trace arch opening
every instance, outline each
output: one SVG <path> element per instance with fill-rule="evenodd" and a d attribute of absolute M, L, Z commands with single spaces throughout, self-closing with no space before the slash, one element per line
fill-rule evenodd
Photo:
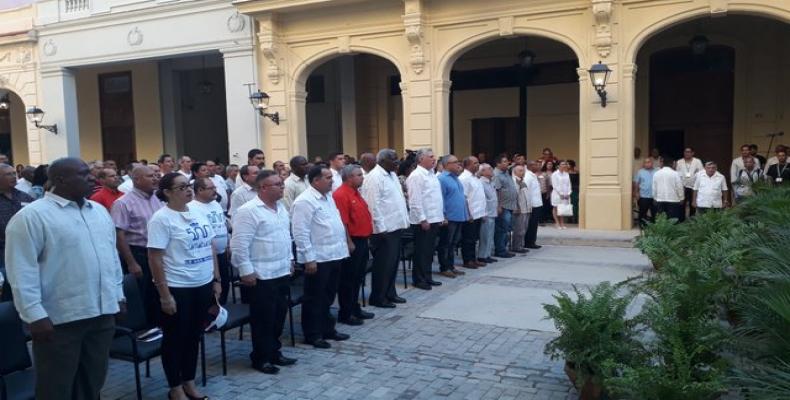
<path fill-rule="evenodd" d="M 695 156 L 705 161 L 716 161 L 722 173 L 729 177 L 731 161 L 740 154 L 741 144 L 756 144 L 758 149 L 757 156 L 764 164 L 766 158 L 770 157 L 771 133 L 790 129 L 790 124 L 784 117 L 790 110 L 790 99 L 785 95 L 790 89 L 790 75 L 785 72 L 790 64 L 790 25 L 770 18 L 755 15 L 737 14 L 719 18 L 702 17 L 677 24 L 655 34 L 644 42 L 636 55 L 639 78 L 636 82 L 635 146 L 641 150 L 642 158 L 646 156 L 668 155 L 675 159 L 682 157 L 684 148 L 690 147 L 695 150 Z M 634 170 L 638 170 L 640 162 L 634 161 Z"/>
<path fill-rule="evenodd" d="M 26 108 L 22 99 L 14 92 L 8 89 L 0 88 L 0 154 L 6 155 L 12 164 L 29 164 L 29 158 L 27 138 L 28 130 L 25 112 Z"/>
<path fill-rule="evenodd" d="M 400 87 L 401 77 L 399 70 L 390 60 L 377 55 L 362 53 L 335 57 L 323 62 L 310 71 L 303 84 L 307 95 L 305 104 L 307 154 L 311 159 L 324 158 L 331 152 L 343 152 L 353 157 L 365 152 L 375 152 L 382 148 L 393 148 L 400 152 L 404 150 L 403 133 L 403 104 Z"/>
<path fill-rule="evenodd" d="M 450 141 L 452 151 L 457 154 L 480 154 L 489 159 L 500 153 L 522 154 L 529 158 L 540 158 L 544 148 L 549 146 L 558 158 L 579 160 L 579 87 L 577 70 L 579 63 L 575 52 L 568 46 L 556 40 L 534 36 L 519 37 L 493 40 L 476 46 L 461 54 L 451 67 L 450 120 Z"/>

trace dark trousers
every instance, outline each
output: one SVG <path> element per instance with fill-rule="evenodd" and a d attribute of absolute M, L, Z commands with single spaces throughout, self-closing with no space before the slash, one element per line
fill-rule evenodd
<path fill-rule="evenodd" d="M 693 205 L 692 200 L 693 192 L 693 188 L 688 188 L 684 187 L 684 199 L 682 203 L 682 211 L 680 214 L 679 221 L 684 222 L 686 218 L 686 209 L 688 208 L 689 212 L 688 216 L 693 217 L 696 213 L 696 207 Z"/>
<path fill-rule="evenodd" d="M 413 255 L 412 278 L 413 284 L 432 282 L 432 266 L 436 240 L 439 230 L 439 223 L 431 223 L 429 230 L 423 230 L 420 224 L 410 226 L 414 235 L 414 250 Z"/>
<path fill-rule="evenodd" d="M 508 234 L 512 228 L 512 211 L 504 208 L 501 213 L 496 217 L 495 224 L 495 229 L 494 240 L 495 250 L 494 252 L 495 256 L 505 254 L 507 253 L 508 243 Z"/>
<path fill-rule="evenodd" d="M 54 335 L 51 341 L 44 343 L 34 341 L 32 345 L 36 378 L 35 398 L 41 400 L 67 400 L 98 399 L 107 374 L 109 350 L 115 331 L 114 315 L 103 315 L 97 317 L 60 324 L 54 327 Z"/>
<path fill-rule="evenodd" d="M 160 314 L 161 310 L 158 292 L 153 284 L 153 279 L 148 260 L 147 248 L 140 246 L 129 246 L 133 257 L 141 268 L 143 276 L 137 279 L 137 282 L 146 315 L 146 320 L 149 327 L 155 327 L 160 325 Z M 129 273 L 126 269 L 123 273 Z"/>
<path fill-rule="evenodd" d="M 352 241 L 354 245 L 354 251 L 343 262 L 340 273 L 338 292 L 337 296 L 339 305 L 338 318 L 344 320 L 352 316 L 358 316 L 362 313 L 359 301 L 360 288 L 365 278 L 369 258 L 369 249 L 368 238 L 352 237 Z"/>
<path fill-rule="evenodd" d="M 656 214 L 656 206 L 654 200 L 651 198 L 641 198 L 641 197 L 637 200 L 638 212 L 638 216 L 639 226 L 643 228 L 647 222 L 654 222 Z M 648 213 L 651 215 L 648 217 Z"/>
<path fill-rule="evenodd" d="M 290 279 L 290 274 L 279 278 L 263 280 L 258 279 L 255 286 L 251 288 L 250 319 L 252 342 L 252 350 L 250 357 L 253 365 L 260 365 L 264 363 L 272 363 L 280 356 L 281 343 L 279 339 L 282 333 L 288 308 L 288 295 Z"/>
<path fill-rule="evenodd" d="M 230 289 L 230 285 L 232 277 L 231 265 L 227 252 L 217 254 L 218 267 L 220 275 L 221 289 L 222 291 L 219 297 L 219 303 L 222 305 L 226 305 Z"/>
<path fill-rule="evenodd" d="M 477 219 L 472 221 L 468 221 L 463 224 L 462 231 L 462 256 L 464 263 L 467 263 L 476 260 L 476 246 L 479 239 L 481 219 Z"/>
<path fill-rule="evenodd" d="M 181 288 L 170 287 L 169 290 L 176 303 L 176 313 L 172 315 L 161 313 L 163 337 L 162 341 L 161 356 L 163 368 L 170 388 L 179 386 L 185 382 L 194 380 L 196 372 L 199 344 L 207 317 L 207 312 L 213 301 L 212 283 L 197 287 Z"/>
<path fill-rule="evenodd" d="M 378 303 L 382 303 L 397 296 L 395 286 L 395 282 L 397 275 L 397 269 L 400 256 L 401 237 L 402 231 L 398 230 L 393 232 L 374 234 L 371 238 L 371 248 L 373 256 L 373 265 L 371 291 L 369 301 L 374 304 Z"/>
<path fill-rule="evenodd" d="M 462 233 L 462 229 L 464 222 L 460 222 L 448 221 L 447 224 L 441 227 L 439 233 L 439 241 L 437 246 L 438 258 L 440 266 L 440 271 L 454 270 L 454 257 L 455 251 L 461 239 Z"/>
<path fill-rule="evenodd" d="M 700 207 L 696 209 L 699 211 L 698 212 L 700 215 L 705 214 L 709 212 L 716 212 L 721 210 L 721 208 L 707 208 Z"/>
<path fill-rule="evenodd" d="M 343 260 L 336 260 L 317 264 L 317 272 L 313 274 L 305 274 L 304 287 L 304 293 L 302 299 L 302 324 L 305 340 L 310 342 L 335 334 L 335 318 L 331 315 L 330 308 L 337 292 L 340 270 Z"/>
<path fill-rule="evenodd" d="M 656 215 L 663 213 L 667 214 L 667 218 L 675 218 L 680 220 L 682 209 L 682 202 L 656 202 Z"/>
<path fill-rule="evenodd" d="M 539 224 L 542 217 L 543 207 L 533 207 L 529 219 L 525 236 L 525 247 L 530 247 L 536 245 L 537 233 Z"/>

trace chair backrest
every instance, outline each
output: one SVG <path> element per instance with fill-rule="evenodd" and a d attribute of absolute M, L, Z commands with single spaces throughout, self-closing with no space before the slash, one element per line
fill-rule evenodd
<path fill-rule="evenodd" d="M 0 376 L 30 368 L 32 365 L 22 326 L 22 322 L 12 302 L 4 302 L 0 304 L 0 355 Z"/>
<path fill-rule="evenodd" d="M 126 300 L 127 312 L 124 318 L 117 322 L 118 325 L 135 331 L 143 330 L 147 327 L 146 316 L 142 298 L 138 284 L 138 280 L 133 274 L 126 274 L 123 279 L 123 289 Z"/>

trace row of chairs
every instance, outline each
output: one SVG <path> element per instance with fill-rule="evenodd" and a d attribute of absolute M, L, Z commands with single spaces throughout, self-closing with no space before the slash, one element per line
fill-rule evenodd
<path fill-rule="evenodd" d="M 2 293 L 3 299 L 0 303 L 0 351 L 3 355 L 0 359 L 0 400 L 34 400 L 35 375 L 27 344 L 31 339 L 25 325 L 21 320 L 11 300 L 10 286 L 5 282 Z M 161 355 L 161 339 L 148 342 L 139 340 L 138 336 L 148 328 L 143 301 L 136 279 L 130 275 L 124 276 L 123 287 L 127 303 L 127 312 L 124 318 L 116 323 L 116 334 L 110 349 L 110 357 L 116 359 L 132 363 L 134 368 L 136 392 L 137 399 L 142 400 L 142 390 L 140 365 L 145 363 L 145 376 L 150 378 L 150 361 Z M 228 320 L 222 328 L 217 330 L 220 338 L 222 375 L 227 375 L 227 359 L 226 336 L 229 331 L 238 328 L 238 340 L 243 340 L 244 328 L 250 321 L 250 313 L 248 304 L 237 303 L 236 289 L 240 284 L 236 278 L 231 287 L 232 303 L 224 305 L 228 313 Z M 293 278 L 288 295 L 288 320 L 291 345 L 295 346 L 295 335 L 293 313 L 293 308 L 301 304 L 302 272 L 298 269 Z M 411 262 L 412 237 L 409 231 L 402 239 L 400 260 L 403 271 L 403 280 L 404 288 L 408 288 L 407 275 L 407 267 Z M 201 384 L 206 386 L 206 378 L 205 335 L 201 339 L 200 354 Z M 363 281 L 362 296 L 363 306 L 366 305 L 365 286 Z M 372 265 L 369 261 L 368 273 Z"/>

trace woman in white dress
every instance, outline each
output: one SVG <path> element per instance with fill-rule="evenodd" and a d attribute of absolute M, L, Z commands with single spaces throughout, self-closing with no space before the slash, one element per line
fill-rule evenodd
<path fill-rule="evenodd" d="M 553 208 L 552 212 L 556 228 L 561 229 L 567 229 L 564 223 L 564 217 L 558 216 L 558 212 L 557 207 L 561 204 L 570 204 L 570 197 L 572 192 L 572 188 L 569 173 L 569 165 L 567 161 L 561 161 L 559 165 L 559 170 L 551 175 L 551 183 L 552 187 L 551 202 Z"/>

